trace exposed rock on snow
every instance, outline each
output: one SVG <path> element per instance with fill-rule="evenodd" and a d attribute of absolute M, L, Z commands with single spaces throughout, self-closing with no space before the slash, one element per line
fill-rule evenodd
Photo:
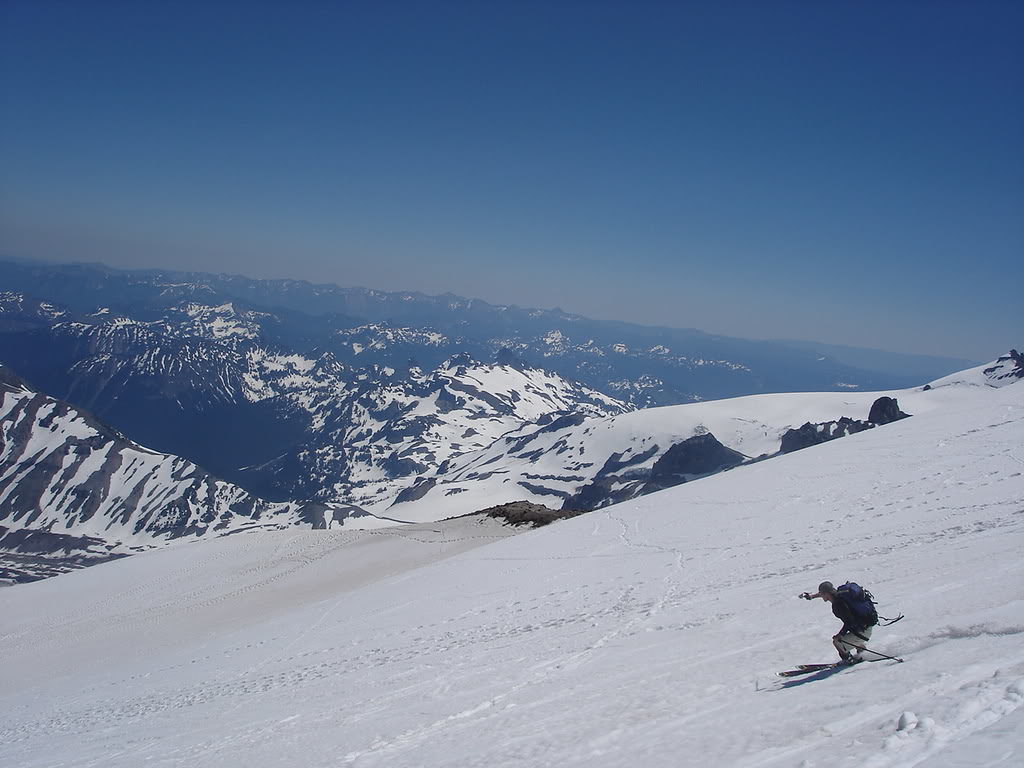
<path fill-rule="evenodd" d="M 391 506 L 403 503 L 416 501 L 422 498 L 435 486 L 437 482 L 435 478 L 428 478 L 417 482 L 415 484 L 400 491 L 393 501 Z"/>
<path fill-rule="evenodd" d="M 868 418 L 868 422 L 875 425 L 882 425 L 891 423 L 900 419 L 906 418 L 910 415 L 900 411 L 897 399 L 884 396 L 877 399 L 872 405 Z"/>
<path fill-rule="evenodd" d="M 943 387 L 960 385 L 994 387 L 1000 387 L 1015 383 L 1024 377 L 1024 357 L 1016 349 L 1012 349 L 1009 354 L 1000 356 L 997 360 L 992 363 L 951 374 L 931 382 L 929 388 L 933 389 Z"/>
<path fill-rule="evenodd" d="M 480 513 L 492 518 L 500 519 L 513 526 L 528 525 L 535 528 L 547 525 L 558 520 L 566 519 L 585 513 L 581 510 L 554 510 L 543 505 L 522 501 L 517 501 L 481 510 Z"/>
<path fill-rule="evenodd" d="M 1022 355 L 1013 348 L 1008 355 L 998 358 L 995 365 L 985 369 L 984 373 L 991 381 L 1000 383 L 1011 382 L 1016 379 L 1024 378 L 1024 355 Z"/>
<path fill-rule="evenodd" d="M 780 452 L 788 453 L 860 432 L 872 428 L 873 424 L 866 422 L 843 417 L 838 420 L 814 424 L 809 422 L 798 428 L 788 430 L 782 437 Z"/>
<path fill-rule="evenodd" d="M 891 423 L 910 416 L 900 410 L 896 398 L 883 396 L 875 400 L 871 407 L 867 422 L 844 417 L 834 421 L 818 423 L 805 423 L 800 428 L 788 430 L 782 437 L 780 453 L 788 453 L 832 440 L 861 432 L 874 427 Z"/>
<path fill-rule="evenodd" d="M 672 487 L 688 480 L 725 470 L 736 466 L 745 461 L 747 457 L 724 446 L 710 432 L 701 435 L 697 435 L 670 447 L 653 465 L 643 493 L 648 493 Z"/>
<path fill-rule="evenodd" d="M 653 467 L 672 446 L 710 432 L 727 449 L 753 462 L 880 426 L 864 419 L 865 414 L 888 424 L 903 413 L 899 403 L 906 403 L 909 413 L 925 413 L 970 396 L 971 388 L 989 380 L 982 367 L 935 383 L 927 392 L 919 388 L 878 393 L 794 393 L 757 396 L 642 410 L 606 418 L 556 417 L 539 427 L 531 425 L 504 435 L 485 448 L 454 457 L 433 474 L 438 483 L 414 504 L 405 505 L 402 516 L 417 520 L 443 509 L 445 515 L 463 514 L 495 503 L 524 498 L 535 503 L 560 505 L 566 509 L 594 509 L 640 496 L 646 491 Z M 733 464 L 723 461 L 719 469 Z"/>

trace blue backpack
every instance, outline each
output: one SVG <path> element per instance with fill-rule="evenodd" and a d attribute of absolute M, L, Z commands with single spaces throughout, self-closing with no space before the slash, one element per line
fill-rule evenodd
<path fill-rule="evenodd" d="M 878 616 L 873 598 L 870 592 L 854 582 L 848 582 L 837 588 L 836 592 L 850 608 L 853 614 L 864 628 L 878 625 Z"/>

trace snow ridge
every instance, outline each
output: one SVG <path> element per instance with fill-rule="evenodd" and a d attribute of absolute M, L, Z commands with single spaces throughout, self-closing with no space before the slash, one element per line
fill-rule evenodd
<path fill-rule="evenodd" d="M 464 514 L 491 505 L 523 500 L 564 509 L 592 509 L 636 497 L 660 486 L 651 483 L 653 469 L 675 446 L 705 435 L 752 462 L 776 455 L 784 448 L 786 433 L 807 424 L 822 432 L 842 434 L 838 420 L 852 420 L 858 429 L 872 426 L 864 422 L 877 399 L 890 396 L 911 414 L 921 415 L 970 401 L 975 387 L 1002 386 L 1017 380 L 1012 374 L 1016 352 L 989 364 L 912 389 L 868 392 L 787 393 L 746 397 L 633 411 L 591 420 L 562 419 L 540 425 L 529 424 L 505 434 L 488 446 L 465 454 L 442 466 L 425 485 L 421 496 L 399 505 L 402 519 L 425 520 L 440 507 L 450 514 Z M 697 479 L 695 474 L 677 481 Z M 731 461 L 721 469 L 734 467 Z"/>

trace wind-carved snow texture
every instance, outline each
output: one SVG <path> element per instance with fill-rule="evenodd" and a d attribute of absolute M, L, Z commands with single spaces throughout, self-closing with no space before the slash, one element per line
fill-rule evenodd
<path fill-rule="evenodd" d="M 439 766 L 835 766 L 839 768 L 1019 764 L 1024 753 L 1024 560 L 1024 385 L 979 386 L 962 378 L 900 405 L 914 417 L 496 541 L 508 528 L 474 518 L 365 532 L 348 530 L 249 532 L 153 551 L 35 583 L 0 590 L 4 663 L 0 668 L 0 753 L 10 766 L 126 766 Z M 837 622 L 825 603 L 795 597 L 823 581 L 855 580 L 872 589 L 883 615 L 907 614 L 899 624 L 875 629 L 870 648 L 907 660 L 876 662 L 784 682 L 775 672 L 803 663 L 831 661 Z"/>

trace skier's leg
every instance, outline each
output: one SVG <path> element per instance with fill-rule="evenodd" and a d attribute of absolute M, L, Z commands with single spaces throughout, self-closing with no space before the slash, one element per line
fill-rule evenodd
<path fill-rule="evenodd" d="M 858 632 L 857 635 L 847 635 L 851 644 L 857 647 L 855 651 L 858 657 L 864 660 L 873 661 L 881 659 L 883 657 L 875 655 L 870 651 L 861 651 L 860 649 L 866 647 L 869 643 L 872 633 L 873 628 L 869 627 Z"/>
<path fill-rule="evenodd" d="M 834 646 L 838 652 L 841 660 L 845 661 L 849 659 L 851 654 L 850 648 L 844 643 L 844 638 L 848 638 L 848 635 L 841 633 L 836 635 L 832 638 Z"/>
<path fill-rule="evenodd" d="M 861 649 L 865 647 L 870 639 L 872 631 L 870 627 L 856 633 L 848 632 L 841 633 L 835 636 L 833 640 L 834 644 L 843 660 L 847 660 L 855 656 L 860 659 L 873 660 L 880 657 L 873 656 L 870 652 L 862 653 Z"/>

